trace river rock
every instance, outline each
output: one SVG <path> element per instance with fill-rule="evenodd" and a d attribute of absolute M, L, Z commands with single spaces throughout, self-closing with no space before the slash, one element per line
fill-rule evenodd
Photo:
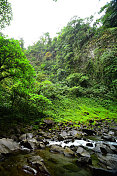
<path fill-rule="evenodd" d="M 90 157 L 79 157 L 76 162 L 78 164 L 76 165 L 83 166 L 87 165 L 92 164 L 92 161 Z"/>
<path fill-rule="evenodd" d="M 65 139 L 60 133 L 58 136 L 58 141 L 63 141 Z"/>
<path fill-rule="evenodd" d="M 115 154 L 111 154 L 103 155 L 99 154 L 98 157 L 98 158 L 100 162 L 100 165 L 101 163 L 104 167 L 105 165 L 105 168 L 108 168 L 116 170 L 117 168 L 117 155 Z"/>
<path fill-rule="evenodd" d="M 82 129 L 82 131 L 86 133 L 88 135 L 95 135 L 96 133 L 96 131 L 89 129 L 84 129 L 86 128 Z"/>
<path fill-rule="evenodd" d="M 45 149 L 45 144 L 43 142 L 39 142 L 38 144 L 38 148 L 41 149 Z"/>
<path fill-rule="evenodd" d="M 22 166 L 24 167 L 22 168 L 25 173 L 31 175 L 37 175 L 37 170 L 27 165 L 24 165 L 26 166 Z"/>
<path fill-rule="evenodd" d="M 0 154 L 7 154 L 20 149 L 20 147 L 18 143 L 14 141 L 13 140 L 13 139 L 6 138 L 2 138 L 1 140 L 0 138 Z"/>
<path fill-rule="evenodd" d="M 116 139 L 113 137 L 109 135 L 105 135 L 101 137 L 103 140 L 111 142 L 116 142 Z"/>
<path fill-rule="evenodd" d="M 47 127 L 52 127 L 53 126 L 55 122 L 53 120 L 49 119 L 44 119 L 43 121 Z"/>
<path fill-rule="evenodd" d="M 104 154 L 111 153 L 112 155 L 113 152 L 108 145 L 101 143 L 97 143 L 95 146 L 95 148 L 93 150 L 96 152 Z"/>
<path fill-rule="evenodd" d="M 69 157 L 73 157 L 74 156 L 74 152 L 69 148 L 67 147 L 65 148 L 63 154 L 64 152 L 64 156 Z"/>
<path fill-rule="evenodd" d="M 19 138 L 20 141 L 25 141 L 23 140 L 32 139 L 33 138 L 33 134 L 31 133 L 25 133 L 27 134 L 22 134 Z"/>
<path fill-rule="evenodd" d="M 26 140 L 26 134 L 22 134 L 19 138 L 20 141 L 22 141 Z"/>
<path fill-rule="evenodd" d="M 37 148 L 38 143 L 36 139 L 34 138 L 30 139 L 28 139 L 20 142 L 21 146 L 25 146 L 23 147 L 33 150 Z"/>
<path fill-rule="evenodd" d="M 105 176 L 103 175 L 110 176 L 117 176 L 117 170 L 108 170 L 106 169 L 93 167 L 92 166 L 90 167 L 92 171 L 92 175 L 95 176 Z"/>
<path fill-rule="evenodd" d="M 29 160 L 27 160 L 30 165 L 31 163 L 32 167 L 35 167 L 33 168 L 37 170 L 38 173 L 39 171 L 38 175 L 40 175 L 44 176 L 42 175 L 46 176 L 50 176 L 50 174 L 44 164 L 44 160 L 39 156 L 33 156 L 29 158 L 27 159 Z"/>
<path fill-rule="evenodd" d="M 64 149 L 61 147 L 56 145 L 52 145 L 50 149 L 50 153 L 51 152 L 64 153 Z"/>
<path fill-rule="evenodd" d="M 93 143 L 89 142 L 85 144 L 87 145 L 85 146 L 92 147 L 93 147 Z"/>
<path fill-rule="evenodd" d="M 78 147 L 77 151 L 76 152 L 77 155 L 79 156 L 86 157 L 90 158 L 91 157 L 89 152 L 88 152 L 82 147 Z"/>

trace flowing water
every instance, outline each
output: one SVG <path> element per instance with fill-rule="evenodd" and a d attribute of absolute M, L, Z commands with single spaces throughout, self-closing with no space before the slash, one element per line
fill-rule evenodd
<path fill-rule="evenodd" d="M 4 158 L 0 158 L 0 176 L 27 176 L 31 175 L 25 172 L 24 173 L 23 166 L 28 165 L 27 160 L 29 157 L 34 156 L 41 156 L 44 160 L 45 165 L 52 176 L 92 176 L 92 175 L 89 169 L 85 167 L 84 168 L 78 167 L 78 165 L 76 163 L 77 158 L 73 157 L 73 158 L 66 157 L 62 154 L 57 153 L 53 153 L 49 151 L 49 147 L 45 148 L 47 149 L 41 150 L 37 150 L 28 154 L 20 151 L 19 153 L 9 154 L 9 156 L 5 156 Z M 69 146 L 67 147 L 73 146 L 71 145 L 77 146 L 81 145 L 86 146 L 87 141 L 83 140 L 75 140 L 74 142 L 70 142 L 66 143 L 65 141 L 55 142 L 57 141 L 49 141 L 49 145 L 56 145 L 54 144 L 61 145 L 62 147 Z M 92 148 L 95 146 L 96 141 L 88 140 L 88 142 L 90 142 L 93 144 Z M 113 145 L 117 145 L 117 144 L 115 141 L 114 143 L 106 142 Z M 100 141 L 102 144 L 102 142 L 105 143 L 102 141 Z M 97 142 L 99 143 L 99 141 L 97 141 Z M 40 174 L 39 176 L 41 176 Z"/>

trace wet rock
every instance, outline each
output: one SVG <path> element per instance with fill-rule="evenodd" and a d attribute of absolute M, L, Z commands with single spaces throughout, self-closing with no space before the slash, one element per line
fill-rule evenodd
<path fill-rule="evenodd" d="M 92 164 L 92 161 L 90 157 L 79 157 L 76 162 L 78 164 L 76 165 L 83 166 L 87 165 Z"/>
<path fill-rule="evenodd" d="M 28 161 L 27 159 L 28 163 L 30 163 L 32 165 L 36 165 L 37 163 L 37 165 L 41 163 L 39 162 L 44 162 L 43 158 L 39 156 L 33 156 L 29 158 L 28 157 Z"/>
<path fill-rule="evenodd" d="M 114 132 L 113 131 L 109 131 L 108 135 L 114 136 Z"/>
<path fill-rule="evenodd" d="M 115 170 L 117 169 L 117 155 L 115 154 L 108 154 L 104 156 L 105 155 L 100 155 L 99 153 L 98 158 L 100 162 L 101 165 L 102 163 L 103 168 L 105 165 L 105 168 L 109 168 L 108 167 Z"/>
<path fill-rule="evenodd" d="M 58 141 L 63 141 L 65 139 L 61 134 L 59 135 L 58 136 Z"/>
<path fill-rule="evenodd" d="M 113 131 L 115 136 L 117 136 L 117 126 L 113 127 L 109 129 Z"/>
<path fill-rule="evenodd" d="M 111 136 L 106 135 L 104 136 L 100 137 L 106 141 L 115 142 L 116 142 L 115 138 Z"/>
<path fill-rule="evenodd" d="M 74 153 L 70 148 L 66 147 L 63 152 L 64 154 L 64 156 L 69 157 L 73 157 L 74 155 Z"/>
<path fill-rule="evenodd" d="M 64 137 L 68 136 L 68 134 L 65 130 L 61 132 L 61 136 Z"/>
<path fill-rule="evenodd" d="M 1 139 L 0 140 L 0 154 L 7 154 L 20 149 L 20 147 L 18 143 L 14 141 L 12 140 L 14 139 L 3 138 Z"/>
<path fill-rule="evenodd" d="M 117 155 L 117 147 L 116 149 L 117 145 L 116 147 L 113 145 L 108 145 L 115 155 L 116 153 Z"/>
<path fill-rule="evenodd" d="M 56 145 L 52 145 L 50 149 L 50 153 L 51 152 L 64 153 L 64 149 L 61 147 Z"/>
<path fill-rule="evenodd" d="M 44 164 L 44 160 L 39 156 L 33 156 L 29 158 L 27 159 L 29 160 L 27 160 L 29 164 L 31 164 L 34 168 L 35 169 L 36 169 L 38 173 L 39 171 L 40 175 L 49 176 L 50 176 L 50 174 Z"/>
<path fill-rule="evenodd" d="M 38 143 L 36 139 L 32 138 L 33 139 L 28 139 L 20 142 L 20 145 L 26 147 L 24 148 L 32 149 L 33 150 L 37 148 Z"/>
<path fill-rule="evenodd" d="M 25 165 L 26 166 L 22 166 L 24 167 L 22 168 L 25 173 L 32 175 L 36 175 L 37 173 L 36 169 L 33 168 L 29 166 Z"/>
<path fill-rule="evenodd" d="M 101 143 L 96 143 L 95 148 L 93 150 L 96 152 L 104 154 L 110 153 L 113 154 L 113 152 L 108 145 Z"/>
<path fill-rule="evenodd" d="M 82 129 L 82 131 L 86 133 L 88 135 L 95 135 L 96 133 L 96 131 L 88 129 Z"/>
<path fill-rule="evenodd" d="M 93 145 L 90 141 L 90 143 L 86 143 L 86 146 L 91 147 L 93 147 Z"/>
<path fill-rule="evenodd" d="M 88 152 L 82 147 L 78 147 L 77 151 L 76 152 L 77 155 L 79 156 L 86 157 L 90 158 L 91 157 L 89 152 Z"/>
<path fill-rule="evenodd" d="M 49 133 L 43 133 L 43 137 L 46 139 L 51 139 L 51 134 Z"/>
<path fill-rule="evenodd" d="M 43 122 L 44 122 L 46 126 L 51 127 L 54 125 L 54 121 L 49 119 L 44 119 Z"/>
<path fill-rule="evenodd" d="M 33 134 L 31 133 L 25 133 L 27 134 L 22 134 L 19 138 L 20 141 L 23 141 L 27 139 L 32 139 L 33 138 Z"/>
<path fill-rule="evenodd" d="M 26 138 L 28 139 L 32 139 L 33 138 L 33 134 L 31 133 L 26 133 Z"/>
<path fill-rule="evenodd" d="M 26 140 L 26 134 L 22 134 L 19 138 L 20 141 Z"/>
<path fill-rule="evenodd" d="M 39 142 L 38 144 L 38 148 L 41 149 L 45 149 L 45 144 L 43 142 Z"/>
<path fill-rule="evenodd" d="M 91 167 L 90 167 L 92 171 L 92 175 L 95 176 L 105 176 L 103 175 L 110 176 L 117 176 L 117 170 L 109 170 L 101 168 Z"/>

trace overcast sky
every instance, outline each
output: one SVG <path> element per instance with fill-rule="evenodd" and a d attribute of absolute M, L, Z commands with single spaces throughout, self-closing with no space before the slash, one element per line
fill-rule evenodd
<path fill-rule="evenodd" d="M 101 7 L 107 3 L 105 2 L 109 2 L 109 0 L 57 0 L 59 1 L 55 2 L 52 0 L 10 0 L 8 1 L 12 4 L 13 14 L 13 19 L 10 26 L 1 31 L 6 35 L 7 35 L 11 38 L 14 37 L 12 38 L 18 39 L 23 38 L 25 42 L 25 47 L 29 46 L 27 45 L 31 45 L 35 42 L 38 41 L 40 36 L 47 32 L 49 32 L 51 37 L 57 36 L 56 35 L 56 33 L 60 31 L 62 27 L 66 26 L 66 25 L 74 15 L 83 18 L 91 16 L 89 15 L 94 15 L 94 13 L 99 11 L 100 7 Z"/>

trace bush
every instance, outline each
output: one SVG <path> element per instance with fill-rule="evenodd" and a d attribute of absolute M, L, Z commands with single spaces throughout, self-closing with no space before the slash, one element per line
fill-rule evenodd
<path fill-rule="evenodd" d="M 89 85 L 89 80 L 88 76 L 86 76 L 81 73 L 74 73 L 72 74 L 71 74 L 66 78 L 66 82 L 69 87 L 79 86 L 80 85 L 82 87 L 88 87 Z"/>

